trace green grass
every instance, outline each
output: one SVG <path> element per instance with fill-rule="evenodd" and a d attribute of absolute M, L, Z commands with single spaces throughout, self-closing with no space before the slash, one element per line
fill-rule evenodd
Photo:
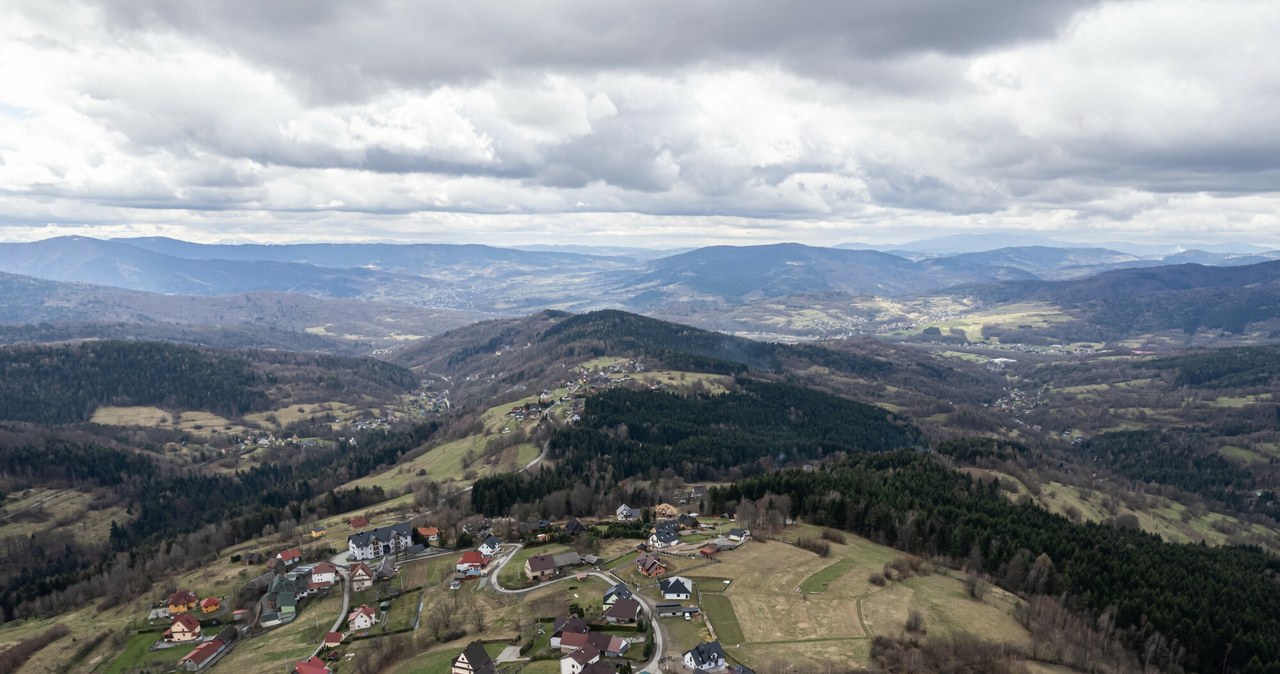
<path fill-rule="evenodd" d="M 731 579 L 720 577 L 689 576 L 695 583 L 700 593 L 714 593 L 719 594 L 724 592 L 730 586 L 724 582 Z"/>
<path fill-rule="evenodd" d="M 524 547 L 515 554 L 513 559 L 506 563 L 499 576 L 499 581 L 504 588 L 514 588 L 523 587 L 531 584 L 524 572 L 525 563 L 530 557 L 545 554 L 557 554 L 571 550 L 566 545 L 552 544 L 534 547 Z"/>
<path fill-rule="evenodd" d="M 1259 454 L 1248 449 L 1236 446 L 1229 445 L 1221 448 L 1220 452 L 1225 455 L 1238 459 L 1248 464 L 1265 462 L 1267 459 Z"/>
<path fill-rule="evenodd" d="M 701 604 L 716 632 L 717 637 L 724 643 L 733 644 L 739 644 L 744 642 L 745 638 L 735 612 L 729 598 L 721 594 L 710 594 L 701 596 Z"/>
<path fill-rule="evenodd" d="M 121 674 L 152 665 L 174 664 L 193 649 L 198 643 L 194 642 L 173 648 L 157 651 L 148 650 L 152 644 L 156 643 L 161 637 L 159 632 L 136 634 L 131 636 L 126 643 L 125 649 L 116 657 L 104 671 L 104 674 Z"/>
<path fill-rule="evenodd" d="M 831 583 L 839 578 L 857 565 L 856 560 L 849 558 L 843 558 L 818 572 L 811 575 L 800 584 L 800 591 L 808 593 L 816 593 L 825 592 Z"/>

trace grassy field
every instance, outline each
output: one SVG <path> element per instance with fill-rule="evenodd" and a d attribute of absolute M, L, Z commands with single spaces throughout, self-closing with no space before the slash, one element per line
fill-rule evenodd
<path fill-rule="evenodd" d="M 105 425 L 152 427 L 186 431 L 198 436 L 210 436 L 214 434 L 240 434 L 253 429 L 211 413 L 199 411 L 168 412 L 157 407 L 141 406 L 122 407 L 105 406 L 97 408 L 89 421 Z"/>
<path fill-rule="evenodd" d="M 525 562 L 532 556 L 548 554 L 556 554 L 569 551 L 570 547 L 560 544 L 552 544 L 534 547 L 525 546 L 515 553 L 513 557 L 504 567 L 499 576 L 499 580 L 504 588 L 517 588 L 532 584 L 524 573 Z"/>
<path fill-rule="evenodd" d="M 77 540 L 95 542 L 105 541 L 109 534 L 111 520 L 123 524 L 132 518 L 121 506 L 102 507 L 92 505 L 93 495 L 72 489 L 50 489 L 36 488 L 10 495 L 0 513 L 0 537 L 29 536 L 38 531 L 54 531 Z"/>
<path fill-rule="evenodd" d="M 745 638 L 731 601 L 722 593 L 705 593 L 700 595 L 701 606 L 715 628 L 716 635 L 723 644 L 740 644 L 744 642 Z"/>
<path fill-rule="evenodd" d="M 219 662 L 214 671 L 235 672 L 239 674 L 274 674 L 285 671 L 299 660 L 310 655 L 328 631 L 342 606 L 341 594 L 335 592 L 323 598 L 305 603 L 301 608 L 295 621 L 287 625 L 270 630 L 267 634 L 253 638 L 239 645 Z"/>
<path fill-rule="evenodd" d="M 1027 633 L 1011 618 L 1013 596 L 993 589 L 984 602 L 967 598 L 960 579 L 944 575 L 917 576 L 882 588 L 870 583 L 870 576 L 903 553 L 848 534 L 845 544 L 832 544 L 831 556 L 825 557 L 781 542 L 753 542 L 737 550 L 720 553 L 722 563 L 704 569 L 715 577 L 692 574 L 700 588 L 723 587 L 723 592 L 702 591 L 700 604 L 730 656 L 753 668 L 784 660 L 799 664 L 837 663 L 855 668 L 868 665 L 870 637 L 901 635 L 909 610 L 918 609 L 939 635 L 961 630 L 1020 647 L 1029 643 Z M 785 531 L 785 539 L 819 535 L 817 527 L 799 526 Z M 663 621 L 664 626 L 684 621 Z M 732 579 L 727 587 L 721 581 Z"/>
<path fill-rule="evenodd" d="M 149 650 L 161 637 L 160 633 L 142 633 L 130 636 L 122 652 L 103 669 L 103 674 L 123 674 L 154 666 L 174 666 L 181 658 L 194 649 L 196 643 L 192 643 L 161 650 Z"/>
<path fill-rule="evenodd" d="M 825 592 L 832 583 L 857 565 L 853 559 L 843 558 L 805 579 L 800 585 L 800 591 L 810 593 L 816 593 Z"/>

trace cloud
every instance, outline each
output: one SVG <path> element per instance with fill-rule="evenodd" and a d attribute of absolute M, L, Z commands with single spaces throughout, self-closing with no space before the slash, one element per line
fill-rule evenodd
<path fill-rule="evenodd" d="M 1280 6 L 1242 1 L 1160 0 L 1030 3 L 1011 0 L 760 3 L 719 1 L 624 4 L 569 2 L 402 3 L 244 2 L 82 2 L 55 9 L 21 1 L 0 31 L 0 61 L 27 66 L 0 70 L 0 236 L 19 238 L 54 227 L 177 229 L 194 237 L 459 239 L 515 243 L 538 235 L 655 243 L 796 239 L 814 243 L 915 238 L 933 231 L 1023 229 L 1071 234 L 1209 238 L 1242 236 L 1280 246 L 1274 213 L 1280 212 L 1280 86 L 1280 48 L 1266 31 L 1280 22 Z"/>

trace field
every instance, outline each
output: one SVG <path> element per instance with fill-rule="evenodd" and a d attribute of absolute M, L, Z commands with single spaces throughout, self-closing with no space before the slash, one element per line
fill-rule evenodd
<path fill-rule="evenodd" d="M 93 495 L 71 489 L 51 489 L 35 488 L 9 495 L 0 511 L 0 537 L 28 536 L 38 531 L 52 531 L 84 541 L 104 541 L 109 535 L 111 520 L 123 524 L 132 517 L 120 506 L 103 507 L 99 504 L 93 504 Z"/>
<path fill-rule="evenodd" d="M 531 584 L 524 572 L 525 562 L 531 557 L 539 555 L 561 553 L 571 550 L 568 546 L 557 544 L 532 547 L 528 546 L 522 548 L 514 554 L 512 558 L 503 568 L 499 576 L 499 580 L 504 588 L 518 588 Z"/>
<path fill-rule="evenodd" d="M 129 636 L 123 651 L 103 669 L 103 674 L 122 674 L 150 666 L 172 666 L 195 647 L 194 643 L 187 644 L 156 651 L 149 650 L 151 646 L 157 643 L 161 636 L 157 631 Z"/>
<path fill-rule="evenodd" d="M 214 671 L 225 671 L 240 674 L 272 674 L 285 671 L 299 660 L 310 655 L 332 625 L 342 606 L 341 593 L 334 592 L 325 597 L 305 602 L 300 608 L 297 619 L 290 624 L 273 629 L 265 635 L 256 637 L 242 643 L 220 661 Z"/>
<path fill-rule="evenodd" d="M 689 572 L 698 585 L 703 609 L 730 657 L 754 668 L 785 659 L 797 664 L 837 663 L 853 667 L 868 665 L 871 636 L 901 636 L 909 610 L 921 610 L 932 635 L 965 630 L 989 639 L 1021 647 L 1029 645 L 1029 636 L 1011 617 L 1013 596 L 993 589 L 983 602 L 968 598 L 960 579 L 940 574 L 912 577 L 881 588 L 871 583 L 869 577 L 903 554 L 849 534 L 846 544 L 834 544 L 828 558 L 781 542 L 752 542 L 737 550 L 720 553 L 721 563 Z M 800 526 L 788 530 L 783 537 L 817 536 L 817 528 Z M 674 647 L 689 648 L 681 639 L 694 637 L 677 630 Z M 662 622 L 675 627 L 679 620 Z"/>
<path fill-rule="evenodd" d="M 199 411 L 168 412 L 159 408 L 146 406 L 124 407 L 103 406 L 96 409 L 91 418 L 90 422 L 106 425 L 151 427 L 185 431 L 198 436 L 209 436 L 220 433 L 239 434 L 252 430 L 246 426 L 211 413 Z"/>

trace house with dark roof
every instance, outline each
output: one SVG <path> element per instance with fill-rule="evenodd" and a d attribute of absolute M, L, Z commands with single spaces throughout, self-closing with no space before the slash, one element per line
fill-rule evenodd
<path fill-rule="evenodd" d="M 732 528 L 728 535 L 729 540 L 736 542 L 740 542 L 751 536 L 751 532 L 744 528 Z"/>
<path fill-rule="evenodd" d="M 560 670 L 561 674 L 580 674 L 587 666 L 600 660 L 601 652 L 597 649 L 589 644 L 587 644 L 561 659 L 560 664 Z"/>
<path fill-rule="evenodd" d="M 694 585 L 692 580 L 682 576 L 675 576 L 659 581 L 659 587 L 664 599 L 673 600 L 688 600 L 692 595 Z"/>
<path fill-rule="evenodd" d="M 655 555 L 646 553 L 639 556 L 636 561 L 637 571 L 643 575 L 651 578 L 656 577 L 665 573 L 667 569 L 665 564 Z"/>
<path fill-rule="evenodd" d="M 587 531 L 587 527 L 585 527 L 577 517 L 571 517 L 565 522 L 564 529 L 565 533 L 571 536 L 576 536 Z"/>
<path fill-rule="evenodd" d="M 624 583 L 617 583 L 604 593 L 602 604 L 606 608 L 613 605 L 618 599 L 630 599 L 634 596 Z"/>
<path fill-rule="evenodd" d="M 407 549 L 412 545 L 411 534 L 411 525 L 407 522 L 397 524 L 368 531 L 361 531 L 349 536 L 348 543 L 350 559 L 359 561 L 375 559 L 380 557 L 397 554 Z"/>
<path fill-rule="evenodd" d="M 553 555 L 536 555 L 531 557 L 526 561 L 524 571 L 527 577 L 531 580 L 539 580 L 556 574 L 557 569 Z"/>
<path fill-rule="evenodd" d="M 724 652 L 718 640 L 699 644 L 683 654 L 685 666 L 696 671 L 709 672 L 722 670 L 726 665 Z"/>
<path fill-rule="evenodd" d="M 562 648 L 562 639 L 566 636 L 572 634 L 579 634 L 584 635 L 590 633 L 590 628 L 581 617 L 571 614 L 557 617 L 553 623 L 552 635 L 550 641 L 551 648 Z"/>
<path fill-rule="evenodd" d="M 182 589 L 171 594 L 168 600 L 168 612 L 172 615 L 174 615 L 195 609 L 199 601 L 198 597 L 192 590 Z"/>
<path fill-rule="evenodd" d="M 604 613 L 604 617 L 608 623 L 612 625 L 623 624 L 633 624 L 637 621 L 641 612 L 641 607 L 637 600 L 633 598 L 621 598 L 614 602 Z"/>
<path fill-rule="evenodd" d="M 701 525 L 697 518 L 690 514 L 682 514 L 676 520 L 680 528 L 698 530 Z"/>
<path fill-rule="evenodd" d="M 452 661 L 450 674 L 496 674 L 497 668 L 492 658 L 479 641 L 473 641 Z"/>
<path fill-rule="evenodd" d="M 382 581 L 388 581 L 394 578 L 398 572 L 398 567 L 393 557 L 388 556 L 382 558 L 374 574 L 375 580 Z"/>
<path fill-rule="evenodd" d="M 676 520 L 668 520 L 657 523 L 654 528 L 653 532 L 648 540 L 651 547 L 658 549 L 674 546 L 680 543 L 680 535 L 679 537 L 680 525 Z"/>
<path fill-rule="evenodd" d="M 499 552 L 501 543 L 497 537 L 490 535 L 477 548 L 478 551 L 488 557 L 493 557 Z"/>
<path fill-rule="evenodd" d="M 616 519 L 619 521 L 632 521 L 640 519 L 642 512 L 639 508 L 633 508 L 624 503 L 616 510 Z"/>

